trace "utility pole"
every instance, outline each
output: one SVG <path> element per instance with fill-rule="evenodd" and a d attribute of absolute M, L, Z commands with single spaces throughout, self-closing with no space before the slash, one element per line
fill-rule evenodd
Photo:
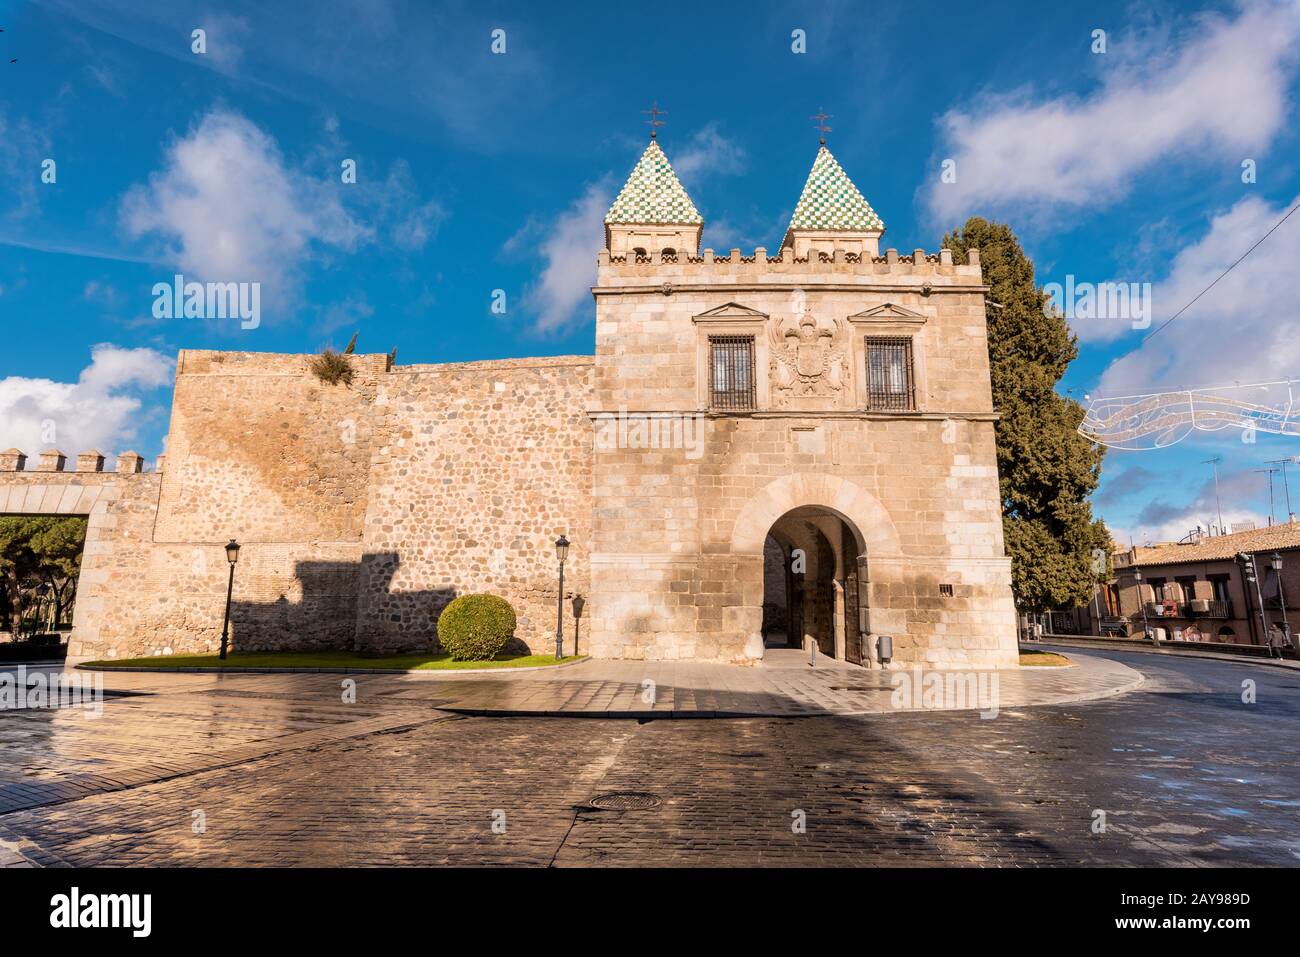
<path fill-rule="evenodd" d="M 1269 523 L 1270 528 L 1274 523 L 1274 497 L 1273 474 L 1279 471 L 1276 467 L 1266 469 L 1257 469 L 1253 471 L 1257 472 L 1268 473 L 1269 477 L 1270 506 Z"/>
<path fill-rule="evenodd" d="M 1277 460 L 1272 460 L 1266 463 L 1270 465 L 1280 465 L 1283 480 L 1288 519 L 1288 523 L 1294 523 L 1296 519 L 1295 513 L 1292 510 L 1289 494 L 1289 486 L 1286 468 L 1287 464 L 1296 464 L 1297 457 L 1290 457 Z"/>
<path fill-rule="evenodd" d="M 1226 534 L 1223 522 L 1221 506 L 1217 468 L 1218 463 L 1222 461 L 1222 457 L 1217 455 L 1212 458 L 1201 463 L 1202 464 L 1212 464 L 1213 468 L 1216 499 L 1216 505 L 1218 516 L 1218 521 L 1219 535 Z"/>

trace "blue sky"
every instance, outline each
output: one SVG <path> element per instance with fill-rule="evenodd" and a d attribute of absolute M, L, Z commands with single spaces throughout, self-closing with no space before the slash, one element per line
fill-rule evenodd
<path fill-rule="evenodd" d="M 936 250 L 943 232 L 975 212 L 1012 223 L 1037 265 L 1039 281 L 1151 283 L 1154 325 L 1186 303 L 1275 223 L 1300 197 L 1296 95 L 1300 80 L 1300 10 L 1294 0 L 1192 7 L 1186 3 L 1092 4 L 1085 10 L 1053 10 L 1038 4 L 954 4 L 930 15 L 914 5 L 802 4 L 509 5 L 376 2 L 266 3 L 0 2 L 0 397 L 0 447 L 45 448 L 49 426 L 62 450 L 163 451 L 173 358 L 180 347 L 310 352 L 360 332 L 359 352 L 398 350 L 400 363 L 592 352 L 591 282 L 605 208 L 643 148 L 650 100 L 668 111 L 660 141 L 706 219 L 705 245 L 776 248 L 818 145 L 809 114 L 831 112 L 830 147 L 887 224 L 884 246 Z M 1074 320 L 1083 351 L 1062 385 L 1078 397 L 1273 380 L 1300 373 L 1299 214 L 1175 323 L 1148 341 L 1124 320 Z M 1265 522 L 1269 505 L 1265 461 L 1300 454 L 1300 441 L 1259 433 L 1250 444 L 1235 431 L 1191 435 L 1170 449 L 1109 454 L 1097 508 L 1120 537 L 1165 538 L 1214 519 L 1208 457 L 1219 454 L 1225 518 Z M 262 283 L 262 324 L 152 317 L 152 286 L 180 271 L 189 279 Z M 340 182 L 345 159 L 356 160 L 357 183 Z M 495 289 L 505 290 L 507 313 L 491 312 Z M 491 52 L 494 29 L 505 30 L 505 53 Z M 206 53 L 192 52 L 194 29 L 205 30 Z M 53 159 L 56 182 L 42 183 L 43 161 Z M 942 182 L 944 160 L 954 161 L 956 183 Z"/>

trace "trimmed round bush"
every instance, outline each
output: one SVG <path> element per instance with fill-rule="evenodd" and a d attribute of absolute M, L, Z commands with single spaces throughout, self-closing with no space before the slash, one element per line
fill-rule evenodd
<path fill-rule="evenodd" d="M 516 627 L 516 615 L 510 604 L 502 598 L 489 594 L 471 594 L 457 597 L 443 610 L 437 621 L 438 640 L 443 650 L 451 654 L 453 660 L 492 660 L 503 650 L 513 635 Z"/>

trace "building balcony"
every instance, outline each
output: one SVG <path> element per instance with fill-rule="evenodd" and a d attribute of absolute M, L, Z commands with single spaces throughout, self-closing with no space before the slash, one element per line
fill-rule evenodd
<path fill-rule="evenodd" d="M 1190 619 L 1230 619 L 1234 617 L 1233 608 L 1231 600 L 1217 600 L 1196 599 L 1182 603 L 1178 606 L 1179 617 Z"/>

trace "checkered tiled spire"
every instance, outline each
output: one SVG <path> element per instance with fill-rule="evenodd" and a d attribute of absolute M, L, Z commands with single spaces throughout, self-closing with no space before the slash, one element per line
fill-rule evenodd
<path fill-rule="evenodd" d="M 642 155 L 606 216 L 604 224 L 702 224 L 703 220 L 656 141 L 652 140 Z"/>
<path fill-rule="evenodd" d="M 811 171 L 793 215 L 787 234 L 795 230 L 884 231 L 884 224 L 826 147 L 821 145 Z"/>

